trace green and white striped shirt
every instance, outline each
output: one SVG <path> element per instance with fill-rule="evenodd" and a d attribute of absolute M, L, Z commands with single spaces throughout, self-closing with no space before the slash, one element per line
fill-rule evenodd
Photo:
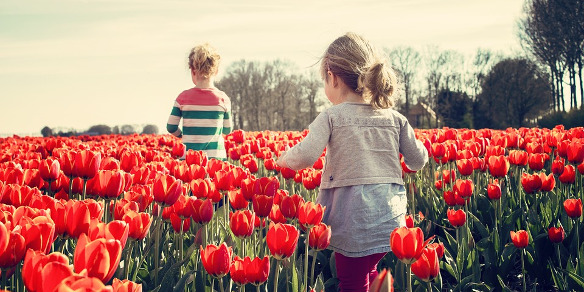
<path fill-rule="evenodd" d="M 231 102 L 228 96 L 223 92 L 215 88 L 194 88 L 183 91 L 176 99 L 167 123 L 167 131 L 172 134 L 178 137 L 182 137 L 182 141 L 185 145 L 186 149 L 201 150 L 205 152 L 209 158 L 226 159 L 223 135 L 230 133 L 232 128 L 231 107 Z M 181 119 L 183 119 L 182 126 L 182 130 L 178 127 Z"/>

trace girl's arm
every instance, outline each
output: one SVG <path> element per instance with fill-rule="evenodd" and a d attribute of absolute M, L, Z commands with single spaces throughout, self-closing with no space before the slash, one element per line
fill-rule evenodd
<path fill-rule="evenodd" d="M 329 141 L 331 133 L 331 128 L 327 112 L 321 112 L 309 126 L 309 132 L 305 138 L 299 143 L 281 155 L 276 163 L 282 167 L 286 167 L 297 170 L 312 166 L 316 160 L 320 157 Z"/>
<path fill-rule="evenodd" d="M 227 108 L 227 110 L 224 115 L 223 125 L 222 134 L 228 135 L 227 134 L 231 133 L 233 125 L 232 114 L 231 110 L 231 106 L 230 101 Z"/>
<path fill-rule="evenodd" d="M 415 136 L 415 132 L 405 117 L 404 119 L 404 123 L 401 128 L 400 133 L 399 141 L 400 145 L 400 151 L 403 155 L 405 164 L 409 167 L 408 168 L 414 171 L 420 170 L 428 161 L 428 154 L 427 150 L 421 141 L 417 140 Z"/>
<path fill-rule="evenodd" d="M 178 137 L 182 137 L 182 132 L 179 128 L 179 124 L 182 116 L 182 112 L 180 108 L 180 104 L 176 101 L 175 101 L 170 115 L 167 124 L 167 131 L 173 135 Z"/>

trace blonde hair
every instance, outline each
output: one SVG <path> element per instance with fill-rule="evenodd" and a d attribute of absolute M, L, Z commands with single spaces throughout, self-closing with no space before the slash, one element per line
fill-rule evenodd
<path fill-rule="evenodd" d="M 397 79 L 394 71 L 368 41 L 361 36 L 354 33 L 349 32 L 333 41 L 326 50 L 321 61 L 321 74 L 324 80 L 327 78 L 327 71 L 330 71 L 337 76 L 350 88 L 361 95 L 365 100 L 369 101 L 372 107 L 377 108 L 388 108 L 394 105 L 393 96 L 397 87 Z"/>
<path fill-rule="evenodd" d="M 208 78 L 217 73 L 220 61 L 220 55 L 216 51 L 214 47 L 207 43 L 193 47 L 190 51 L 188 58 L 188 65 L 190 70 L 196 71 L 200 74 L 205 78 Z"/>

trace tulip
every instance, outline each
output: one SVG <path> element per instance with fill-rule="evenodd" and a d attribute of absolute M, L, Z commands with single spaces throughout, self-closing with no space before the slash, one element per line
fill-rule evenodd
<path fill-rule="evenodd" d="M 411 271 L 420 279 L 425 282 L 429 282 L 439 275 L 440 271 L 439 258 L 435 249 L 428 248 L 424 248 L 420 257 L 411 266 Z"/>
<path fill-rule="evenodd" d="M 528 164 L 530 169 L 535 171 L 539 171 L 543 169 L 546 161 L 549 160 L 549 155 L 544 153 L 536 153 L 529 155 L 528 162 Z"/>
<path fill-rule="evenodd" d="M 87 233 L 90 225 L 91 217 L 91 213 L 88 205 L 80 201 L 68 201 L 66 207 L 66 231 L 68 235 L 74 238 L 78 238 L 82 233 Z"/>
<path fill-rule="evenodd" d="M 48 182 L 54 181 L 57 180 L 61 172 L 61 170 L 59 160 L 49 158 L 47 159 L 42 161 L 39 166 L 40 175 L 42 179 Z"/>
<path fill-rule="evenodd" d="M 298 219 L 299 223 L 308 229 L 320 223 L 323 217 L 326 207 L 324 207 L 320 204 L 316 204 L 312 201 L 308 201 L 300 206 L 298 213 Z"/>
<path fill-rule="evenodd" d="M 569 143 L 567 149 L 567 157 L 568 161 L 576 165 L 581 163 L 584 162 L 584 146 L 583 139 L 575 139 Z"/>
<path fill-rule="evenodd" d="M 25 255 L 26 249 L 25 237 L 20 234 L 18 230 L 14 230 L 7 232 L 8 236 L 7 245 L 3 253 L 0 253 L 0 268 L 6 269 L 10 269 L 14 267 L 23 259 Z"/>
<path fill-rule="evenodd" d="M 253 234 L 254 228 L 254 214 L 249 210 L 239 210 L 231 214 L 229 224 L 231 230 L 236 237 L 241 238 L 245 238 L 249 237 Z"/>
<path fill-rule="evenodd" d="M 261 194 L 273 197 L 280 186 L 279 181 L 276 177 L 261 177 L 255 181 L 254 188 L 254 193 L 257 194 Z"/>
<path fill-rule="evenodd" d="M 567 215 L 571 218 L 575 219 L 581 217 L 582 213 L 583 204 L 581 199 L 566 199 L 563 204 Z"/>
<path fill-rule="evenodd" d="M 74 166 L 72 171 L 73 175 L 81 178 L 85 180 L 89 179 L 95 176 L 98 172 L 101 161 L 101 152 L 95 152 L 87 150 L 83 150 L 76 153 Z"/>
<path fill-rule="evenodd" d="M 81 291 L 104 292 L 113 292 L 112 286 L 107 286 L 98 278 L 90 276 L 85 276 L 77 274 L 74 274 L 62 280 L 62 282 L 52 291 L 58 292 Z"/>
<path fill-rule="evenodd" d="M 81 234 L 78 239 L 74 254 L 74 272 L 79 273 L 85 269 L 89 277 L 95 277 L 103 282 L 107 282 L 111 279 L 119 264 L 123 247 L 119 240 L 101 238 L 91 241 L 86 234 Z"/>
<path fill-rule="evenodd" d="M 492 176 L 497 177 L 503 177 L 507 175 L 509 168 L 509 162 L 505 156 L 501 155 L 502 156 L 490 156 L 488 160 L 488 169 Z"/>
<path fill-rule="evenodd" d="M 211 187 L 210 188 L 209 182 L 208 180 L 200 179 L 195 179 L 190 182 L 190 188 L 193 195 L 194 196 L 200 199 L 206 198 L 209 191 Z"/>
<path fill-rule="evenodd" d="M 269 249 L 273 257 L 278 260 L 282 260 L 291 256 L 296 249 L 300 232 L 293 225 L 277 223 L 270 227 L 266 235 L 266 241 Z"/>
<path fill-rule="evenodd" d="M 497 200 L 501 198 L 502 192 L 501 187 L 498 181 L 498 179 L 495 179 L 492 183 L 488 184 L 487 189 L 487 194 L 490 200 Z"/>
<path fill-rule="evenodd" d="M 206 167 L 208 159 L 206 153 L 202 151 L 197 151 L 190 149 L 186 152 L 185 156 L 185 160 L 188 165 L 198 165 L 204 167 Z"/>
<path fill-rule="evenodd" d="M 62 253 L 56 252 L 46 255 L 42 252 L 29 249 L 26 253 L 22 269 L 22 279 L 27 290 L 32 292 L 41 291 L 52 291 L 61 281 L 74 274 L 69 264 L 69 258 Z"/>
<path fill-rule="evenodd" d="M 448 219 L 451 225 L 455 227 L 459 227 L 465 224 L 466 220 L 466 213 L 461 209 L 456 210 L 456 211 L 452 209 L 448 209 L 447 214 Z"/>
<path fill-rule="evenodd" d="M 551 170 L 553 174 L 558 175 L 562 175 L 560 174 L 564 171 L 565 165 L 565 161 L 562 157 L 558 156 L 557 156 L 555 160 L 552 163 Z"/>
<path fill-rule="evenodd" d="M 273 204 L 271 209 L 270 211 L 269 218 L 272 222 L 277 223 L 285 223 L 288 221 L 287 220 L 282 213 L 278 204 Z"/>
<path fill-rule="evenodd" d="M 471 175 L 474 169 L 472 162 L 468 159 L 461 159 L 456 161 L 457 168 L 461 175 L 466 176 Z"/>
<path fill-rule="evenodd" d="M 246 276 L 246 268 L 244 265 L 244 260 L 240 258 L 240 257 L 236 255 L 233 260 L 230 266 L 229 271 L 231 278 L 237 285 L 242 286 L 243 286 L 249 283 L 249 281 Z"/>
<path fill-rule="evenodd" d="M 212 244 L 208 245 L 204 248 L 201 245 L 200 249 L 201 259 L 204 267 L 208 274 L 216 278 L 220 278 L 226 275 L 229 271 L 230 266 L 232 259 L 233 252 L 232 247 L 228 247 L 224 241 L 221 245 L 217 246 Z"/>
<path fill-rule="evenodd" d="M 154 200 L 159 203 L 163 206 L 171 206 L 177 201 L 179 196 L 183 193 L 182 185 L 182 181 L 177 179 L 170 175 L 160 175 L 154 182 L 153 188 Z"/>
<path fill-rule="evenodd" d="M 43 252 L 48 252 L 55 238 L 54 234 L 55 232 L 55 224 L 50 217 L 44 216 L 39 216 L 32 219 L 25 216 L 23 222 L 18 223 L 21 227 L 20 233 L 25 237 L 25 244 L 27 249 L 31 249 Z"/>
<path fill-rule="evenodd" d="M 212 201 L 209 199 L 204 200 L 198 199 L 193 202 L 193 207 L 194 213 L 193 211 L 192 217 L 193 221 L 200 224 L 206 224 L 210 222 L 213 216 L 213 208 Z"/>
<path fill-rule="evenodd" d="M 0 221 L 0 254 L 4 253 L 8 245 L 9 241 L 9 236 L 10 236 L 9 232 L 10 232 L 6 227 L 4 223 Z"/>
<path fill-rule="evenodd" d="M 121 280 L 114 278 L 112 284 L 113 292 L 142 292 L 142 284 L 138 284 L 127 279 Z"/>
<path fill-rule="evenodd" d="M 509 153 L 509 162 L 514 165 L 520 166 L 524 166 L 527 165 L 529 159 L 529 155 L 526 151 L 520 150 L 510 150 Z"/>
<path fill-rule="evenodd" d="M 531 194 L 536 192 L 540 190 L 542 183 L 540 176 L 537 174 L 533 174 L 523 173 L 521 179 L 521 183 L 523 187 L 526 194 Z"/>
<path fill-rule="evenodd" d="M 439 259 L 441 259 L 443 257 L 445 249 L 444 244 L 440 242 L 436 242 L 427 245 L 426 248 L 431 249 L 435 249 L 437 253 Z"/>
<path fill-rule="evenodd" d="M 255 214 L 260 217 L 263 218 L 267 217 L 270 213 L 274 204 L 274 197 L 260 194 L 253 196 L 252 203 Z"/>
<path fill-rule="evenodd" d="M 511 239 L 516 248 L 522 249 L 526 247 L 528 245 L 529 241 L 529 236 L 527 232 L 528 231 L 522 230 L 516 231 L 518 232 L 510 231 L 510 233 Z"/>
<path fill-rule="evenodd" d="M 331 233 L 331 228 L 324 223 L 320 223 L 310 228 L 309 237 L 308 243 L 310 247 L 318 251 L 326 249 L 330 243 Z"/>
<path fill-rule="evenodd" d="M 415 227 L 414 226 L 414 220 L 413 215 L 409 214 L 406 214 L 405 217 L 406 227 L 411 228 Z"/>
<path fill-rule="evenodd" d="M 453 187 L 454 192 L 464 199 L 468 198 L 472 195 L 474 187 L 472 180 L 469 179 L 465 180 L 457 179 L 454 186 Z"/>
<path fill-rule="evenodd" d="M 190 225 L 191 221 L 190 218 L 184 219 L 180 217 L 174 212 L 170 214 L 171 227 L 172 226 L 174 231 L 177 233 L 183 232 L 190 229 Z"/>
<path fill-rule="evenodd" d="M 408 265 L 413 263 L 420 257 L 423 248 L 425 244 L 424 241 L 424 236 L 422 230 L 418 227 L 413 228 L 401 227 L 397 227 L 391 234 L 390 239 L 390 243 L 391 249 L 394 254 L 399 260 Z"/>
<path fill-rule="evenodd" d="M 248 207 L 248 202 L 244 197 L 241 191 L 241 189 L 236 189 L 232 190 L 229 190 L 227 193 L 231 207 L 236 210 L 238 210 L 243 209 Z"/>
<path fill-rule="evenodd" d="M 128 224 L 128 236 L 136 240 L 141 240 L 145 238 L 149 231 L 150 226 L 152 223 L 152 217 L 147 213 L 140 213 L 129 210 L 121 219 Z"/>
<path fill-rule="evenodd" d="M 548 236 L 551 242 L 555 243 L 559 243 L 563 241 L 565 237 L 565 233 L 563 227 L 561 226 L 557 228 L 555 227 L 550 227 L 548 231 Z"/>
<path fill-rule="evenodd" d="M 562 173 L 558 178 L 560 181 L 561 182 L 565 184 L 574 184 L 575 182 L 575 167 L 572 165 L 566 165 L 563 172 Z"/>
<path fill-rule="evenodd" d="M 107 224 L 94 219 L 92 220 L 88 229 L 88 235 L 90 242 L 99 238 L 103 238 L 107 240 L 111 239 L 120 241 L 122 248 L 125 247 L 126 242 L 129 235 L 129 226 L 127 222 L 119 220 L 114 220 L 108 223 Z"/>
<path fill-rule="evenodd" d="M 298 210 L 302 204 L 304 204 L 304 200 L 301 195 L 295 194 L 291 196 L 286 196 L 281 199 L 279 207 L 280 207 L 280 210 L 284 216 L 288 219 L 294 219 L 298 217 Z"/>
<path fill-rule="evenodd" d="M 543 172 L 539 174 L 542 183 L 541 187 L 541 191 L 543 191 L 548 192 L 553 190 L 555 186 L 555 178 L 552 172 L 548 175 L 546 175 Z"/>
<path fill-rule="evenodd" d="M 392 292 L 394 291 L 393 284 L 393 279 L 391 273 L 387 269 L 383 269 L 376 277 L 372 283 L 371 284 L 369 290 L 371 292 Z"/>

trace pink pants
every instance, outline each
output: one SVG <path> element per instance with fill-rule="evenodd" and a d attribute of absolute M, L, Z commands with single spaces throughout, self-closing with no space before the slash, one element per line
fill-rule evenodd
<path fill-rule="evenodd" d="M 377 264 L 387 253 L 379 253 L 361 257 L 347 257 L 335 252 L 335 256 L 337 275 L 340 283 L 339 286 L 341 292 L 357 291 L 362 292 L 367 292 L 371 284 L 378 274 L 377 269 Z"/>

